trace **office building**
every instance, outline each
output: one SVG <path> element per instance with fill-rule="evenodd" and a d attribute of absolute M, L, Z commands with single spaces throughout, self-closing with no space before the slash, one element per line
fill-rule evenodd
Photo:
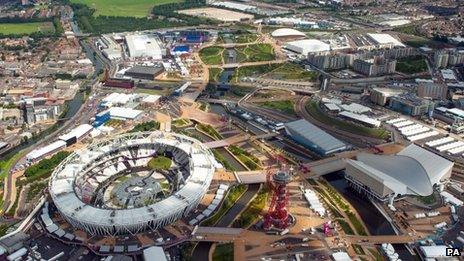
<path fill-rule="evenodd" d="M 412 94 L 404 94 L 392 97 L 391 96 L 389 107 L 393 110 L 400 112 L 407 115 L 415 116 L 419 116 L 424 115 L 433 111 L 435 104 L 433 101 L 422 98 Z"/>

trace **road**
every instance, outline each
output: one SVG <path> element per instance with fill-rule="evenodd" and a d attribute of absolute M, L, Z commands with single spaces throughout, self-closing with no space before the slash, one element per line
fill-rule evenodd
<path fill-rule="evenodd" d="M 242 212 L 252 199 L 259 189 L 260 184 L 255 184 L 247 186 L 249 187 L 245 192 L 237 201 L 232 207 L 218 222 L 215 226 L 218 227 L 229 227 L 238 215 Z M 209 242 L 199 242 L 193 251 L 192 256 L 192 261 L 202 261 L 209 260 L 209 253 L 213 243 Z"/>

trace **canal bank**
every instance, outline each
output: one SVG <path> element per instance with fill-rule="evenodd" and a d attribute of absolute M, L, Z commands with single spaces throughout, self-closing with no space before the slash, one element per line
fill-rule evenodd
<path fill-rule="evenodd" d="M 391 224 L 375 206 L 367 199 L 360 196 L 349 187 L 344 177 L 344 171 L 332 173 L 324 176 L 324 179 L 333 187 L 355 208 L 369 231 L 371 235 L 396 235 L 395 231 Z M 404 244 L 393 244 L 394 248 L 402 260 L 406 261 L 410 261 L 420 260 L 419 257 L 411 254 Z"/>

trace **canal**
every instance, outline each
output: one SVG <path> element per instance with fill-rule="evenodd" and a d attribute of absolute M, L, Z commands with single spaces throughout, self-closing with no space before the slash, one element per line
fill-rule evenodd
<path fill-rule="evenodd" d="M 396 235 L 391 225 L 370 201 L 365 198 L 359 196 L 355 192 L 351 190 L 343 176 L 345 172 L 341 171 L 325 175 L 324 177 L 336 190 L 344 196 L 344 197 L 357 211 L 366 225 L 371 235 Z M 401 259 L 406 261 L 413 260 L 419 260 L 417 256 L 414 256 L 407 250 L 405 245 L 399 244 L 394 244 L 393 246 Z"/>

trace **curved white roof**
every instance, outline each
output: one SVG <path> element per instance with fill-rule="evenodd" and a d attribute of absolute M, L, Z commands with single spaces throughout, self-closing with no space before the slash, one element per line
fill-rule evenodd
<path fill-rule="evenodd" d="M 304 33 L 294 29 L 288 28 L 280 28 L 275 30 L 270 34 L 274 37 L 280 37 L 295 36 L 299 36 L 303 37 L 307 36 Z"/>
<path fill-rule="evenodd" d="M 285 46 L 285 48 L 290 50 L 301 54 L 306 55 L 309 53 L 313 53 L 326 52 L 331 50 L 331 49 L 330 45 L 319 40 L 313 39 L 303 39 L 305 40 L 300 40 L 288 42 Z"/>
<path fill-rule="evenodd" d="M 399 194 L 410 194 L 423 196 L 427 196 L 433 193 L 433 185 L 438 183 L 452 170 L 453 163 L 431 152 L 416 145 L 411 144 L 396 155 L 377 155 L 361 153 L 357 156 L 357 160 L 349 160 L 350 164 L 354 165 L 364 170 L 366 174 L 382 181 L 384 185 L 393 191 Z"/>

